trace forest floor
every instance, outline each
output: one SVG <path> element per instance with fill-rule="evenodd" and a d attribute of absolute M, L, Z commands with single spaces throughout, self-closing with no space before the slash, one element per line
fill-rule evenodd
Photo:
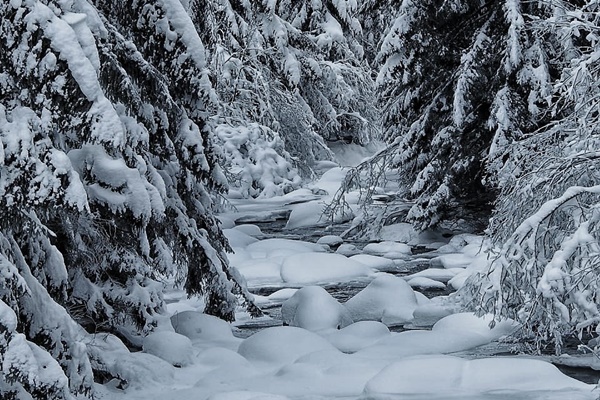
<path fill-rule="evenodd" d="M 308 187 L 278 198 L 255 200 L 232 199 L 232 210 L 219 216 L 234 252 L 229 259 L 245 278 L 256 302 L 266 312 L 263 317 L 253 319 L 241 310 L 233 324 L 202 314 L 202 299 L 187 298 L 183 292 L 174 289 L 167 293 L 167 313 L 156 331 L 140 342 L 143 351 L 131 352 L 113 335 L 97 335 L 92 344 L 102 349 L 103 355 L 122 371 L 121 377 L 98 386 L 99 398 L 121 400 L 146 399 L 176 400 L 325 399 L 596 399 L 600 394 L 591 383 L 598 379 L 593 368 L 600 368 L 600 364 L 591 355 L 575 354 L 559 357 L 531 357 L 513 353 L 516 344 L 504 339 L 519 328 L 513 321 L 504 321 L 489 329 L 490 317 L 480 318 L 461 311 L 459 297 L 456 293 L 468 276 L 484 264 L 486 242 L 483 237 L 446 231 L 415 233 L 409 225 L 401 223 L 385 227 L 374 241 L 345 241 L 338 235 L 350 225 L 342 216 L 334 227 L 319 220 L 320 211 L 339 185 L 345 173 L 344 168 L 330 166 L 320 179 Z M 576 379 L 566 375 L 549 361 L 574 367 L 585 367 Z M 357 213 L 356 194 L 349 193 L 347 199 Z M 345 158 L 361 158 L 350 152 Z"/>

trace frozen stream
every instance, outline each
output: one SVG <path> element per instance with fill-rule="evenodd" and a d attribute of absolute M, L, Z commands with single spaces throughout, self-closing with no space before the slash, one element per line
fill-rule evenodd
<path fill-rule="evenodd" d="M 253 319 L 240 307 L 233 325 L 202 313 L 204 306 L 202 298 L 188 298 L 182 290 L 174 288 L 167 295 L 167 314 L 154 333 L 142 339 L 143 352 L 126 354 L 115 339 L 115 362 L 127 364 L 124 370 L 136 372 L 128 377 L 125 390 L 107 387 L 109 400 L 328 400 L 332 399 L 357 400 L 441 400 L 460 399 L 483 400 L 517 399 L 528 400 L 594 400 L 598 396 L 593 390 L 598 377 L 592 369 L 559 370 L 549 362 L 551 357 L 529 357 L 512 353 L 502 339 L 518 329 L 518 324 L 510 320 L 499 321 L 493 329 L 488 328 L 492 316 L 477 317 L 463 310 L 452 292 L 485 262 L 481 249 L 488 245 L 482 236 L 444 232 L 416 233 L 409 224 L 397 223 L 384 227 L 375 241 L 369 243 L 340 238 L 340 233 L 348 229 L 347 217 L 336 215 L 337 221 L 329 227 L 320 226 L 320 211 L 338 186 L 345 173 L 339 168 L 332 168 L 312 187 L 301 189 L 278 198 L 262 199 L 232 199 L 232 211 L 218 215 L 234 253 L 227 257 L 244 278 L 257 303 L 265 312 L 265 316 Z M 593 358 L 573 356 L 561 364 L 576 366 L 593 364 Z M 351 192 L 346 199 L 355 212 L 358 196 Z"/>

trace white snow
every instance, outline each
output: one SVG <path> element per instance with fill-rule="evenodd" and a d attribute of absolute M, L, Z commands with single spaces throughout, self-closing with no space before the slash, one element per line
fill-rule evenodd
<path fill-rule="evenodd" d="M 383 274 L 371 282 L 367 287 L 346 302 L 345 305 L 349 311 L 354 321 L 361 321 L 365 320 L 380 321 L 387 325 L 395 325 L 410 322 L 413 318 L 413 312 L 416 308 L 418 304 L 417 299 L 413 290 L 404 279 L 387 274 Z"/>
<path fill-rule="evenodd" d="M 407 280 L 408 284 L 413 288 L 432 289 L 444 289 L 447 287 L 444 283 L 425 277 L 416 277 L 411 279 Z"/>
<path fill-rule="evenodd" d="M 317 243 L 320 244 L 331 246 L 335 247 L 341 245 L 344 241 L 340 236 L 334 235 L 327 235 L 318 239 Z"/>
<path fill-rule="evenodd" d="M 356 254 L 358 255 L 353 255 L 349 257 L 350 259 L 361 263 L 370 267 L 374 269 L 381 270 L 385 270 L 396 267 L 397 264 L 392 260 L 388 258 L 366 254 Z"/>
<path fill-rule="evenodd" d="M 171 317 L 171 323 L 176 333 L 183 335 L 192 340 L 200 339 L 203 340 L 220 340 L 233 338 L 231 327 L 228 323 L 216 317 L 193 311 L 185 311 L 176 314 Z"/>
<path fill-rule="evenodd" d="M 295 327 L 274 327 L 265 329 L 253 335 L 241 343 L 238 353 L 253 363 L 266 367 L 277 368 L 293 362 L 304 355 L 319 351 L 336 350 L 333 346 L 320 336 L 307 330 Z"/>
<path fill-rule="evenodd" d="M 345 327 L 353 322 L 348 310 L 336 300 L 324 289 L 319 286 L 308 286 L 299 290 L 290 298 L 283 303 L 281 311 L 283 322 L 289 325 L 303 328 L 312 331 L 320 331 L 328 329 L 339 329 Z"/>
<path fill-rule="evenodd" d="M 367 245 L 363 248 L 363 252 L 367 254 L 382 256 L 392 253 L 407 254 L 411 254 L 411 248 L 407 244 L 389 241 L 385 241 L 378 243 L 371 243 Z"/>
<path fill-rule="evenodd" d="M 281 277 L 284 282 L 291 283 L 304 284 L 345 281 L 349 278 L 367 277 L 372 273 L 371 269 L 365 265 L 338 254 L 324 253 L 302 253 L 289 256 L 284 259 L 281 269 Z"/>
<path fill-rule="evenodd" d="M 387 326 L 380 322 L 374 321 L 359 321 L 348 326 L 342 329 L 327 333 L 324 337 L 337 348 L 344 353 L 353 353 L 359 350 L 374 344 L 382 339 L 390 336 L 390 332 Z"/>
<path fill-rule="evenodd" d="M 469 360 L 446 354 L 462 354 L 507 336 L 519 327 L 512 321 L 500 321 L 490 330 L 491 316 L 479 318 L 472 314 L 460 312 L 460 306 L 452 296 L 441 296 L 430 299 L 412 289 L 410 285 L 442 288 L 480 269 L 486 256 L 482 239 L 472 235 L 460 235 L 448 240 L 436 231 L 414 236 L 402 223 L 387 230 L 384 242 L 367 245 L 364 255 L 353 243 L 343 243 L 338 236 L 324 236 L 317 244 L 287 239 L 266 239 L 256 225 L 234 225 L 236 220 L 278 217 L 295 206 L 289 203 L 308 201 L 307 209 L 316 207 L 319 201 L 310 191 L 300 190 L 281 197 L 234 200 L 238 211 L 220 216 L 226 228 L 225 233 L 236 253 L 227 256 L 253 289 L 268 284 L 281 289 L 268 296 L 256 296 L 257 302 L 269 308 L 282 303 L 282 321 L 292 326 L 264 328 L 246 339 L 233 338 L 230 324 L 200 313 L 204 306 L 202 298 L 187 298 L 183 292 L 168 292 L 167 309 L 174 314 L 144 340 L 145 353 L 130 353 L 120 340 L 111 336 L 88 345 L 93 355 L 120 371 L 120 379 L 128 382 L 124 391 L 112 384 L 98 385 L 105 400 L 251 400 L 322 399 L 336 398 L 437 400 L 452 399 L 494 400 L 509 397 L 517 399 L 595 399 L 591 386 L 568 378 L 546 362 L 515 357 Z M 439 246 L 431 268 L 402 278 L 375 271 L 409 267 L 414 263 L 402 261 L 412 256 L 404 240 L 431 248 Z M 365 288 L 342 305 L 322 288 L 309 284 L 351 281 L 371 282 Z M 318 189 L 336 190 L 335 181 L 343 178 L 343 171 L 335 167 L 320 183 Z M 396 333 L 386 327 L 401 324 L 413 329 L 431 326 L 431 330 L 413 330 Z M 254 322 L 244 313 L 238 320 L 235 331 Z M 278 323 L 268 315 L 255 322 Z M 336 253 L 324 250 L 341 243 Z M 427 263 L 427 257 L 415 263 Z M 7 321 L 12 317 L 0 314 Z"/>
<path fill-rule="evenodd" d="M 143 345 L 144 352 L 151 354 L 168 362 L 175 366 L 186 366 L 190 364 L 192 360 L 193 347 L 190 339 L 183 335 L 174 332 L 166 331 L 158 331 L 150 334 L 144 338 Z"/>
<path fill-rule="evenodd" d="M 432 356 L 426 357 L 420 356 L 405 359 L 392 364 L 386 368 L 368 383 L 365 388 L 365 396 L 369 397 L 374 396 L 401 394 L 423 395 L 434 394 L 438 396 L 445 393 L 450 394 L 455 398 L 487 392 L 500 391 L 513 398 L 510 391 L 543 391 L 548 392 L 567 389 L 589 390 L 589 386 L 574 379 L 565 376 L 555 367 L 550 364 L 541 361 L 525 359 L 506 359 L 498 358 L 490 359 L 468 360 L 450 356 Z M 541 395 L 539 398 L 548 398 Z M 563 394 L 565 398 L 569 395 Z"/>

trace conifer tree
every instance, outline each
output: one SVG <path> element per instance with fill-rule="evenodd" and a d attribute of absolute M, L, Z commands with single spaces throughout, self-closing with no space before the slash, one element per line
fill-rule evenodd
<path fill-rule="evenodd" d="M 408 187 L 407 196 L 416 200 L 407 217 L 422 229 L 433 226 L 444 220 L 455 220 L 476 212 L 480 224 L 473 229 L 482 229 L 490 213 L 496 193 L 498 169 L 504 159 L 505 144 L 545 124 L 552 79 L 548 56 L 553 53 L 552 43 L 548 44 L 524 27 L 524 14 L 546 16 L 549 7 L 517 1 L 488 2 L 474 1 L 432 1 L 418 2 L 406 0 L 401 3 L 399 14 L 382 43 L 378 56 L 381 67 L 377 80 L 383 116 L 384 133 L 390 145 L 386 151 L 391 162 L 390 168 L 398 167 L 401 181 Z"/>
<path fill-rule="evenodd" d="M 176 278 L 191 295 L 203 294 L 207 312 L 231 321 L 238 298 L 256 313 L 236 271 L 228 266 L 225 253 L 229 248 L 213 215 L 213 195 L 224 190 L 227 184 L 213 150 L 208 117 L 216 107 L 206 63 L 206 52 L 188 12 L 179 1 L 90 2 L 83 0 L 6 2 L 0 5 L 0 225 L 0 398 L 23 398 L 27 393 L 35 399 L 71 398 L 72 394 L 90 395 L 94 378 L 86 344 L 88 334 L 102 330 L 127 335 L 149 332 L 163 307 L 161 279 Z"/>
<path fill-rule="evenodd" d="M 489 255 L 489 266 L 471 280 L 465 288 L 465 298 L 470 306 L 482 313 L 493 313 L 499 318 L 511 317 L 523 324 L 522 335 L 534 343 L 534 351 L 553 341 L 557 353 L 561 352 L 564 336 L 580 335 L 585 331 L 597 335 L 600 318 L 598 306 L 598 250 L 600 245 L 598 233 L 598 130 L 598 67 L 597 32 L 598 10 L 595 4 L 573 4 L 569 2 L 554 2 L 552 11 L 546 19 L 534 21 L 539 37 L 555 37 L 557 53 L 552 67 L 561 72 L 551 90 L 554 121 L 536 132 L 506 146 L 505 161 L 498 173 L 501 189 L 489 230 L 496 247 Z"/>

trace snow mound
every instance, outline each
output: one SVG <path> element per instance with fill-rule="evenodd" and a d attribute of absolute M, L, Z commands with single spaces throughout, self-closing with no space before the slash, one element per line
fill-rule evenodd
<path fill-rule="evenodd" d="M 244 248 L 251 244 L 258 242 L 258 239 L 245 233 L 242 231 L 235 228 L 230 229 L 223 229 L 223 232 L 232 248 Z"/>
<path fill-rule="evenodd" d="M 410 286 L 414 288 L 429 289 L 445 289 L 446 285 L 443 283 L 429 278 L 423 277 L 416 277 L 406 281 Z"/>
<path fill-rule="evenodd" d="M 355 245 L 351 244 L 344 243 L 339 246 L 336 251 L 337 254 L 343 255 L 348 257 L 360 254 L 361 252 Z"/>
<path fill-rule="evenodd" d="M 324 253 L 305 253 L 303 254 L 296 254 L 285 258 L 282 265 L 281 272 L 281 277 L 284 282 L 302 284 L 307 284 L 323 282 L 337 282 L 358 277 L 365 277 L 371 274 L 372 270 L 363 264 L 357 262 L 338 254 Z"/>
<path fill-rule="evenodd" d="M 260 241 L 249 245 L 246 249 L 253 258 L 270 258 L 278 256 L 286 256 L 300 253 L 317 252 L 325 252 L 322 246 L 318 244 L 294 240 L 275 238 Z"/>
<path fill-rule="evenodd" d="M 452 393 L 461 394 L 474 394 L 480 392 L 503 391 L 537 391 L 541 389 L 548 391 L 567 389 L 589 390 L 590 386 L 562 374 L 556 367 L 549 363 L 537 360 L 508 358 L 495 358 L 472 360 L 465 360 L 457 357 L 447 356 L 424 356 L 405 359 L 394 363 L 387 367 L 367 383 L 364 393 L 365 397 L 380 395 Z"/>
<path fill-rule="evenodd" d="M 301 227 L 318 226 L 328 225 L 332 222 L 337 223 L 348 221 L 354 218 L 354 213 L 350 210 L 346 209 L 337 211 L 333 216 L 333 222 L 329 216 L 322 214 L 326 207 L 326 203 L 323 201 L 314 201 L 295 205 L 293 208 L 285 228 L 288 229 L 293 229 Z"/>
<path fill-rule="evenodd" d="M 404 277 L 406 280 L 410 280 L 414 278 L 421 277 L 427 278 L 444 283 L 446 283 L 462 272 L 464 272 L 464 268 L 456 268 L 446 269 L 434 268 L 430 268 Z"/>
<path fill-rule="evenodd" d="M 418 235 L 411 223 L 399 223 L 382 227 L 379 235 L 382 240 L 387 241 L 398 242 L 407 244 L 418 237 Z"/>
<path fill-rule="evenodd" d="M 412 325 L 416 327 L 426 327 L 433 326 L 437 322 L 443 318 L 448 316 L 452 314 L 452 310 L 451 310 L 446 307 L 436 304 L 428 303 L 430 304 L 419 305 L 413 313 L 413 318 Z"/>
<path fill-rule="evenodd" d="M 111 334 L 103 334 L 90 335 L 90 342 L 86 344 L 91 358 L 97 363 L 94 367 L 100 371 L 105 370 L 109 371 L 123 382 L 127 383 L 129 388 L 147 387 L 153 385 L 160 384 L 164 384 L 172 379 L 174 370 L 173 365 L 153 355 L 139 352 L 135 353 L 130 353 L 128 349 L 119 338 Z"/>
<path fill-rule="evenodd" d="M 318 239 L 317 244 L 327 245 L 333 247 L 341 245 L 343 243 L 343 239 L 339 236 L 333 235 L 327 235 Z"/>
<path fill-rule="evenodd" d="M 261 331 L 244 340 L 239 346 L 238 353 L 251 362 L 258 364 L 262 364 L 268 367 L 278 368 L 286 364 L 290 364 L 302 356 L 310 353 L 335 349 L 330 343 L 318 335 L 307 330 L 295 327 L 273 327 Z"/>
<path fill-rule="evenodd" d="M 276 258 L 272 259 L 267 259 L 263 258 L 257 259 L 247 259 L 241 262 L 240 259 L 244 256 L 240 253 L 241 257 L 233 259 L 230 255 L 231 261 L 231 265 L 235 266 L 244 277 L 248 283 L 249 286 L 255 286 L 259 284 L 277 283 L 281 283 L 281 261 Z"/>
<path fill-rule="evenodd" d="M 240 224 L 242 225 L 235 226 L 234 229 L 253 237 L 260 237 L 264 236 L 263 232 L 261 231 L 260 227 L 254 224 Z"/>
<path fill-rule="evenodd" d="M 144 352 L 155 356 L 175 366 L 180 367 L 189 365 L 192 360 L 193 348 L 191 340 L 187 337 L 178 333 L 167 331 L 154 332 L 145 337 L 143 343 L 143 350 Z"/>
<path fill-rule="evenodd" d="M 340 330 L 334 331 L 327 335 L 326 339 L 342 352 L 347 353 L 353 353 L 359 350 L 372 345 L 384 338 L 390 336 L 390 332 L 386 325 L 376 321 L 361 321 L 350 325 Z"/>
<path fill-rule="evenodd" d="M 219 221 L 221 225 L 219 226 L 223 229 L 230 229 L 235 227 L 235 221 L 231 218 L 230 218 L 226 216 L 220 215 L 216 217 Z"/>
<path fill-rule="evenodd" d="M 176 333 L 183 335 L 192 340 L 200 339 L 203 340 L 219 340 L 231 338 L 233 337 L 230 325 L 226 322 L 216 317 L 198 312 L 192 311 L 184 311 L 171 316 L 171 323 Z"/>
<path fill-rule="evenodd" d="M 326 290 L 319 286 L 308 286 L 299 290 L 289 299 L 283 303 L 281 311 L 283 322 L 289 325 L 303 328 L 312 331 L 318 331 L 328 329 L 339 329 L 345 327 L 353 322 L 347 309 L 331 296 Z"/>
<path fill-rule="evenodd" d="M 289 400 L 289 398 L 284 396 L 266 393 L 249 391 L 234 391 L 230 392 L 217 393 L 211 396 L 206 400 Z"/>
<path fill-rule="evenodd" d="M 471 313 L 457 313 L 447 316 L 440 320 L 433 326 L 432 331 L 441 331 L 445 332 L 452 331 L 466 331 L 479 334 L 491 340 L 496 340 L 513 333 L 519 328 L 519 324 L 512 320 L 505 319 L 499 322 L 495 322 L 494 327 L 490 329 L 490 325 L 493 320 L 493 316 L 488 314 L 482 317 L 478 317 Z"/>
<path fill-rule="evenodd" d="M 266 297 L 270 300 L 273 301 L 277 301 L 286 300 L 293 296 L 298 290 L 299 289 L 288 288 L 284 288 L 286 289 L 281 289 L 275 292 L 268 296 Z"/>
<path fill-rule="evenodd" d="M 361 263 L 370 267 L 374 269 L 380 270 L 384 270 L 396 267 L 396 265 L 393 260 L 383 257 L 365 254 L 358 254 L 350 257 L 350 259 Z"/>
<path fill-rule="evenodd" d="M 367 254 L 383 256 L 384 255 L 392 253 L 407 254 L 411 254 L 411 248 L 407 244 L 394 242 L 390 241 L 385 241 L 378 243 L 371 243 L 367 245 L 363 248 L 363 252 Z"/>
<path fill-rule="evenodd" d="M 401 324 L 409 322 L 413 319 L 413 312 L 416 308 L 418 304 L 417 299 L 413 290 L 404 279 L 387 274 L 383 274 L 375 279 L 366 287 L 345 303 L 346 308 L 350 311 L 352 318 L 356 321 L 369 320 L 380 321 L 387 325 L 392 325 Z"/>
<path fill-rule="evenodd" d="M 432 259 L 431 264 L 432 267 L 441 267 L 449 269 L 454 268 L 464 268 L 469 265 L 472 261 L 472 257 L 469 256 L 462 253 L 454 253 L 450 254 L 444 254 Z"/>

